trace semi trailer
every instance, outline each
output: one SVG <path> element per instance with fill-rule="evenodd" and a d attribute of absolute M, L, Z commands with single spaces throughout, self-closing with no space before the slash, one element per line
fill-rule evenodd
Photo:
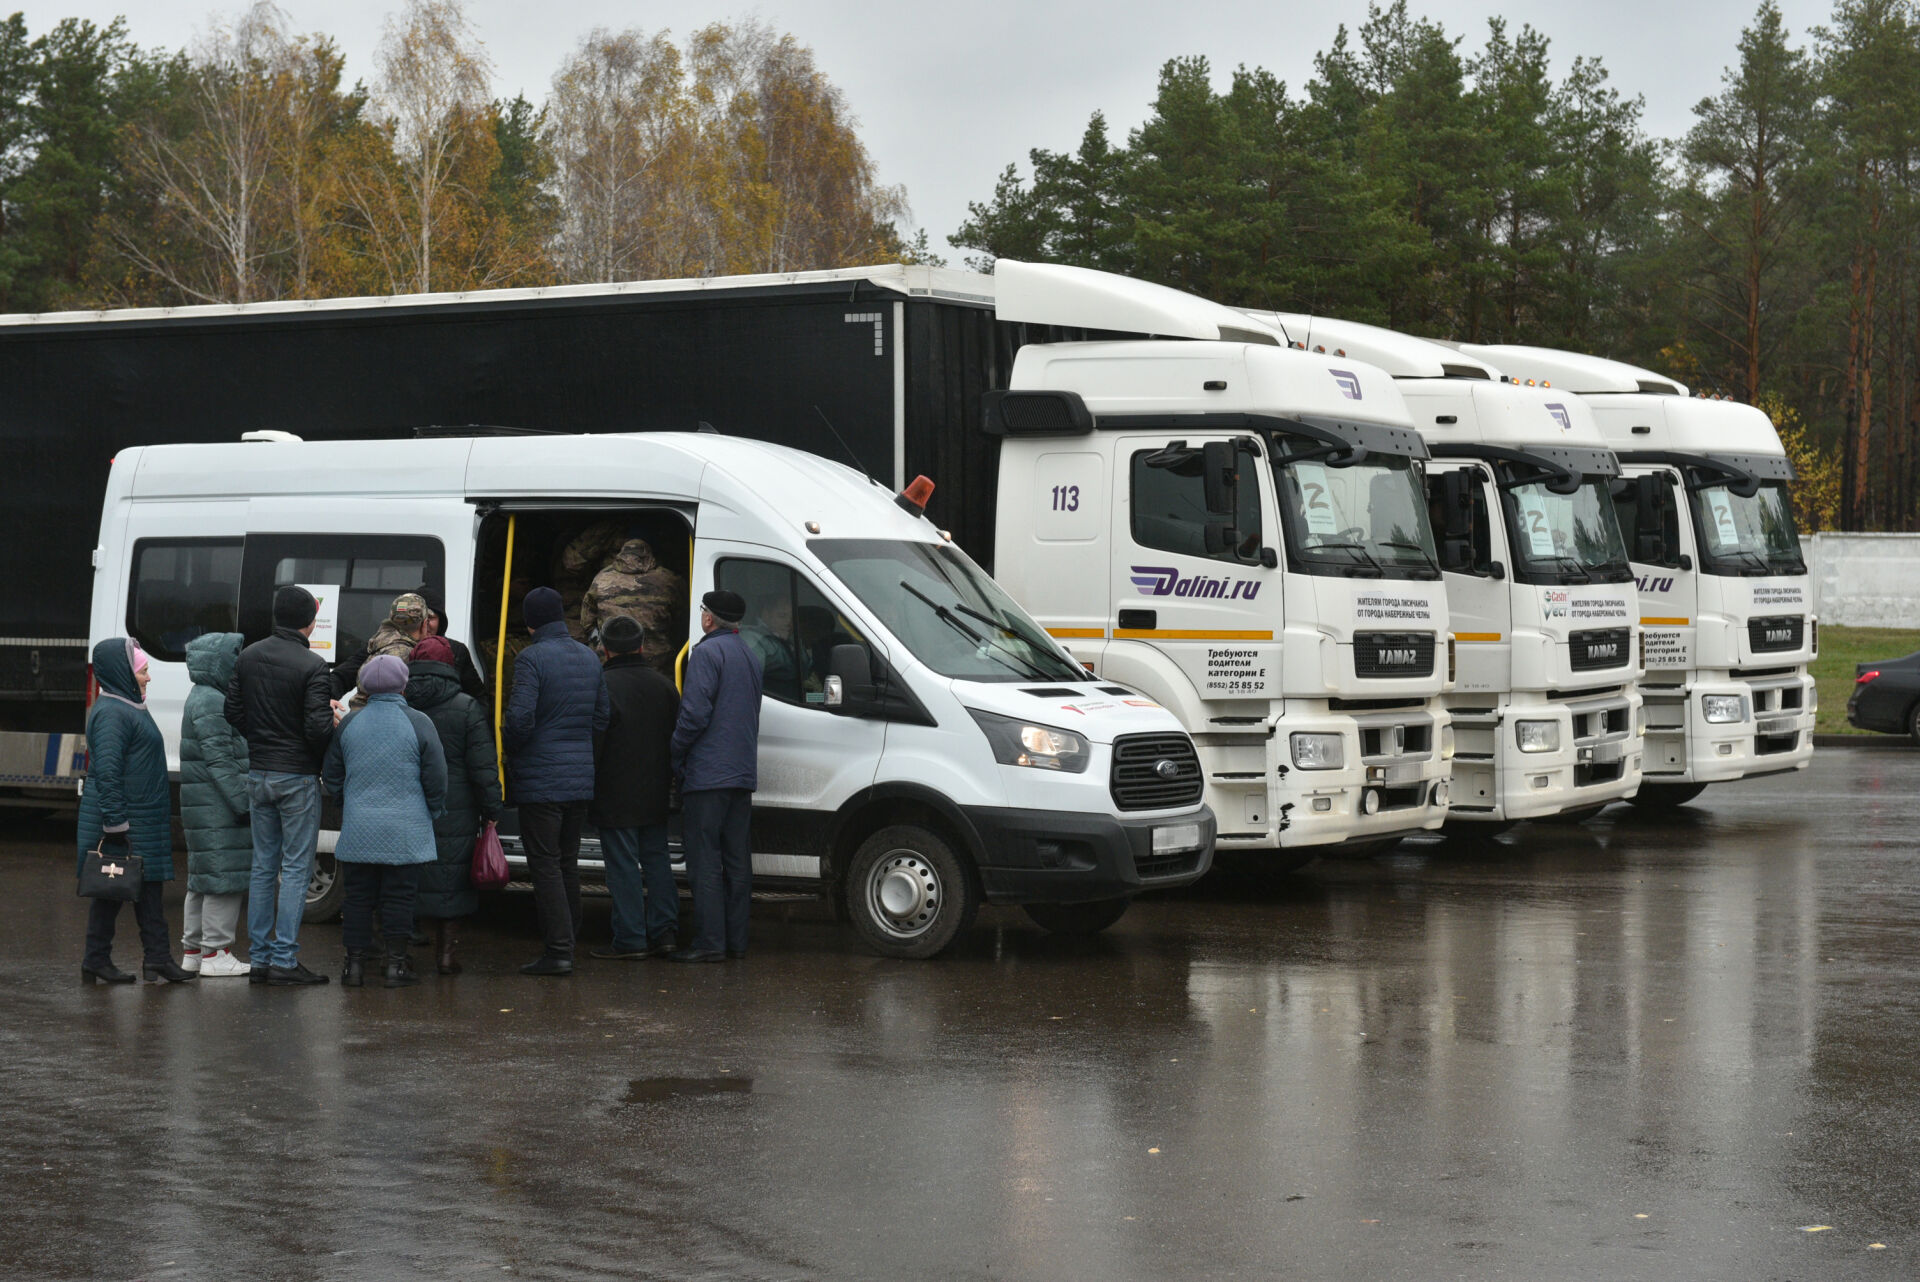
<path fill-rule="evenodd" d="M 1459 655 L 1457 677 L 1444 698 L 1455 733 L 1450 824 L 1492 833 L 1521 820 L 1586 817 L 1639 791 L 1642 767 L 1641 624 L 1634 580 L 1611 494 L 1622 467 L 1583 398 L 1517 381 L 1488 361 L 1431 342 L 1372 326 L 1317 316 L 1266 313 L 1296 348 L 1362 359 L 1390 373 L 1431 453 L 1425 479 Z"/>
<path fill-rule="evenodd" d="M 1809 669 L 1818 647 L 1818 625 L 1787 484 L 1795 472 L 1770 418 L 1752 405 L 1688 394 L 1686 386 L 1652 371 L 1605 359 L 1529 346 L 1460 346 L 1461 353 L 1585 401 L 1622 464 L 1612 492 L 1634 570 L 1647 656 L 1642 688 L 1647 720 L 1642 788 L 1633 801 L 1654 807 L 1684 804 L 1711 783 L 1802 770 L 1811 762 L 1817 690 Z"/>

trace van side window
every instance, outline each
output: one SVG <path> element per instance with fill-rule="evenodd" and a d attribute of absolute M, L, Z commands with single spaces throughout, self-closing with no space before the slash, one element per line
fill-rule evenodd
<path fill-rule="evenodd" d="M 1199 452 L 1193 451 L 1191 461 L 1173 466 L 1154 466 L 1149 460 L 1164 460 L 1167 450 L 1155 449 L 1134 452 L 1131 462 L 1131 530 L 1134 541 L 1142 547 L 1231 562 L 1248 560 L 1263 544 L 1258 468 L 1242 457 L 1235 523 L 1236 544 L 1209 551 L 1207 533 L 1210 520 L 1217 530 L 1224 518 L 1208 516 Z"/>
<path fill-rule="evenodd" d="M 772 562 L 742 558 L 726 558 L 716 565 L 716 587 L 738 593 L 748 605 L 740 634 L 761 660 L 764 695 L 799 706 L 825 704 L 825 680 L 833 646 L 841 644 L 866 644 L 866 639 L 811 582 L 787 566 Z"/>
<path fill-rule="evenodd" d="M 337 594 L 336 635 L 332 649 L 315 648 L 330 664 L 359 651 L 389 613 L 393 598 L 426 585 L 444 591 L 446 554 L 439 540 L 421 535 L 255 534 L 247 539 L 242 585 L 241 629 L 251 641 L 271 633 L 271 601 L 278 588 L 292 584 L 335 589 Z"/>
<path fill-rule="evenodd" d="M 152 658 L 177 662 L 184 660 L 186 643 L 207 632 L 236 631 L 236 612 L 241 574 L 243 541 L 239 539 L 144 539 L 136 541 L 132 561 L 132 581 L 126 617 L 127 632 Z"/>

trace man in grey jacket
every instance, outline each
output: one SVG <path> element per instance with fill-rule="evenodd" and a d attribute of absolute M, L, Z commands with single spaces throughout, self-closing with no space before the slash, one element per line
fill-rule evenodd
<path fill-rule="evenodd" d="M 672 767 L 681 782 L 685 858 L 698 926 L 690 946 L 669 954 L 675 962 L 709 962 L 744 958 L 747 949 L 751 888 L 750 818 L 752 794 L 757 785 L 757 742 L 762 684 L 760 662 L 738 632 L 747 607 L 735 592 L 717 589 L 702 597 L 701 625 L 704 636 L 689 652 L 679 713 L 671 745 Z"/>

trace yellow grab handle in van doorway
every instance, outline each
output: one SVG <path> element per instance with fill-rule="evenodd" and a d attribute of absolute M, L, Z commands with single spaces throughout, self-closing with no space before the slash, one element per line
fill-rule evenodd
<path fill-rule="evenodd" d="M 493 727 L 496 744 L 496 768 L 499 774 L 503 803 L 505 798 L 503 733 L 502 728 L 503 718 L 505 645 L 510 597 L 517 516 L 509 514 L 506 542 L 496 652 L 494 664 L 494 710 Z"/>
<path fill-rule="evenodd" d="M 675 660 L 675 681 L 676 689 L 684 693 L 684 680 L 686 663 L 691 649 L 691 641 L 684 643 Z"/>

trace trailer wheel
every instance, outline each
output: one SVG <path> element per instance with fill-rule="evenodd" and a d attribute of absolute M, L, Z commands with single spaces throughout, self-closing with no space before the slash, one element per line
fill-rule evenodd
<path fill-rule="evenodd" d="M 333 855 L 327 852 L 317 852 L 314 858 L 301 919 L 305 922 L 332 922 L 340 917 L 344 901 L 344 880 Z"/>
<path fill-rule="evenodd" d="M 931 958 L 946 949 L 971 923 L 979 907 L 979 893 L 972 875 L 944 838 L 925 828 L 911 824 L 885 827 L 865 839 L 849 861 L 843 897 L 854 927 L 870 947 L 887 956 L 915 959 Z"/>
<path fill-rule="evenodd" d="M 1103 931 L 1117 922 L 1130 906 L 1131 897 L 1122 897 L 1083 903 L 1065 904 L 1034 903 L 1023 905 L 1023 911 L 1034 923 L 1050 933 L 1071 936 L 1089 936 Z"/>
<path fill-rule="evenodd" d="M 1679 784 L 1643 783 L 1636 795 L 1628 800 L 1633 804 L 1644 808 L 1657 809 L 1675 808 L 1692 800 L 1702 792 L 1706 785 L 1702 783 Z"/>

